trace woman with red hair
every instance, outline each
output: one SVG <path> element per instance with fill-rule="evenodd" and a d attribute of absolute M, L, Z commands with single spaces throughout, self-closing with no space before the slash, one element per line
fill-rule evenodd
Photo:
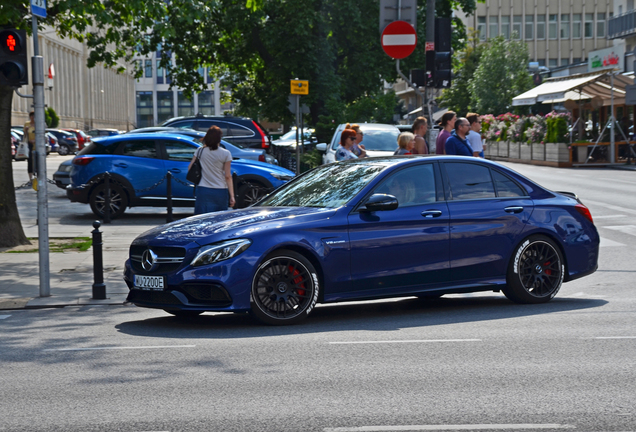
<path fill-rule="evenodd" d="M 352 129 L 344 129 L 341 135 L 340 145 L 336 151 L 336 161 L 340 161 L 358 158 L 351 150 L 356 142 L 356 131 Z"/>

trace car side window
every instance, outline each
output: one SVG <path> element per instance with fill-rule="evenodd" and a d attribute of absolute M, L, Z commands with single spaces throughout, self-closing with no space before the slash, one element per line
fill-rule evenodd
<path fill-rule="evenodd" d="M 461 200 L 491 198 L 496 197 L 493 181 L 488 167 L 472 163 L 451 163 L 444 163 L 449 182 L 450 192 L 450 196 L 452 200 Z"/>
<path fill-rule="evenodd" d="M 246 127 L 239 125 L 235 123 L 228 123 L 228 127 L 227 134 L 228 137 L 250 137 L 254 136 L 254 132 Z"/>
<path fill-rule="evenodd" d="M 207 120 L 203 120 L 199 119 L 196 123 L 195 129 L 200 131 L 207 132 L 210 127 L 214 125 L 214 126 L 218 126 L 221 130 L 224 136 L 228 135 L 227 134 L 227 122 L 221 121 Z"/>
<path fill-rule="evenodd" d="M 193 146 L 180 142 L 170 141 L 165 141 L 163 142 L 166 153 L 166 159 L 174 161 L 190 162 L 192 159 L 197 148 Z"/>
<path fill-rule="evenodd" d="M 372 193 L 381 193 L 395 196 L 398 200 L 399 207 L 405 207 L 422 205 L 434 202 L 436 201 L 435 172 L 433 164 L 428 163 L 406 168 L 392 174 L 381 182 Z"/>
<path fill-rule="evenodd" d="M 171 124 L 170 127 L 181 128 L 193 128 L 193 123 L 194 125 L 195 120 L 181 120 L 183 121 L 178 121 L 174 123 Z"/>
<path fill-rule="evenodd" d="M 125 156 L 129 156 L 147 158 L 157 158 L 156 146 L 154 140 L 138 140 L 133 141 L 125 142 L 121 145 L 121 154 Z"/>
<path fill-rule="evenodd" d="M 528 196 L 527 192 L 517 185 L 513 180 L 497 171 L 492 170 L 492 175 L 494 180 L 498 198 L 499 197 L 513 197 Z"/>

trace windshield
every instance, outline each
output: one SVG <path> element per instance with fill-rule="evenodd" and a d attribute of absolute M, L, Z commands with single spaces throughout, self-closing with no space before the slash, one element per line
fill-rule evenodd
<path fill-rule="evenodd" d="M 397 139 L 400 133 L 398 129 L 375 129 L 368 130 L 361 126 L 361 129 L 363 133 L 363 139 L 361 144 L 364 145 L 366 150 L 377 151 L 394 151 L 398 148 Z"/>
<path fill-rule="evenodd" d="M 391 161 L 376 161 L 372 163 L 363 160 L 339 163 L 321 166 L 303 175 L 274 192 L 257 206 L 286 206 L 303 207 L 336 208 L 347 203 L 381 172 L 389 165 Z"/>
<path fill-rule="evenodd" d="M 296 130 L 293 130 L 283 135 L 278 139 L 282 140 L 295 140 L 296 138 Z M 305 139 L 309 139 L 311 136 L 311 131 L 305 129 L 304 133 Z"/>

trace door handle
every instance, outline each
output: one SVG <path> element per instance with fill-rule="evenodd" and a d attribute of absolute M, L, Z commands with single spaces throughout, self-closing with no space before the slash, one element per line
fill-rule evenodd
<path fill-rule="evenodd" d="M 177 168 L 173 168 L 168 170 L 171 172 L 174 173 L 181 173 L 181 170 Z"/>
<path fill-rule="evenodd" d="M 423 217 L 428 218 L 433 218 L 438 217 L 442 215 L 442 211 L 438 210 L 431 210 L 427 211 L 423 211 L 421 214 Z"/>
<path fill-rule="evenodd" d="M 524 209 L 523 207 L 519 206 L 509 206 L 511 207 L 507 207 L 503 210 L 508 213 L 512 213 L 516 214 L 517 213 L 521 213 Z"/>
<path fill-rule="evenodd" d="M 127 168 L 128 166 L 127 164 L 123 163 L 114 163 L 113 166 L 123 168 Z"/>

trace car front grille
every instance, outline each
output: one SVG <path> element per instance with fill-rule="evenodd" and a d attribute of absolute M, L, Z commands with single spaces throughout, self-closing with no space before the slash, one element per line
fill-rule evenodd
<path fill-rule="evenodd" d="M 200 303 L 213 304 L 219 306 L 231 304 L 231 298 L 227 292 L 222 286 L 215 284 L 190 283 L 180 286 L 178 289 L 186 295 L 189 299 L 191 301 L 195 303 Z"/>
<path fill-rule="evenodd" d="M 174 295 L 167 291 L 149 291 L 133 289 L 129 292 L 128 296 L 127 301 L 134 303 L 138 302 L 145 303 L 152 303 L 160 305 L 183 305 Z"/>
<path fill-rule="evenodd" d="M 136 246 L 130 246 L 130 257 L 132 266 L 135 273 L 147 275 L 162 273 L 168 273 L 177 270 L 181 265 L 185 256 L 185 249 L 180 247 L 158 247 Z M 142 256 L 145 250 L 150 249 L 157 255 L 155 268 L 151 271 L 145 270 L 142 266 Z"/>

